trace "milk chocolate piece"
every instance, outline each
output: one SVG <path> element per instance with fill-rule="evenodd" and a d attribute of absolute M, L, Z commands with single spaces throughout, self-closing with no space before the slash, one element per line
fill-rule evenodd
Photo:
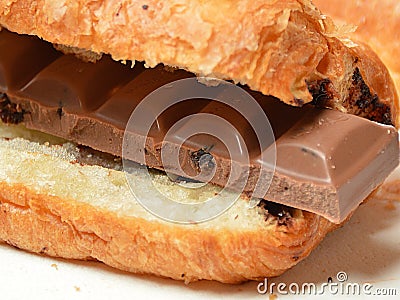
<path fill-rule="evenodd" d="M 0 69 L 0 90 L 6 93 L 8 89 L 15 90 L 24 86 L 34 75 L 56 59 L 62 56 L 62 54 L 54 49 L 46 43 L 40 42 L 37 37 L 24 35 L 19 36 L 17 41 L 14 34 L 4 29 L 0 33 L 0 56 L 1 60 Z"/>
<path fill-rule="evenodd" d="M 211 182 L 223 186 L 227 183 L 232 165 L 239 166 L 239 178 L 249 168 L 249 177 L 243 191 L 249 195 L 317 213 L 336 223 L 343 221 L 389 174 L 398 164 L 399 156 L 398 137 L 395 128 L 336 111 L 306 106 L 300 109 L 288 106 L 273 98 L 250 91 L 268 117 L 275 135 L 277 152 L 275 173 L 270 162 L 263 159 L 273 148 L 273 140 L 260 143 L 250 123 L 233 108 L 223 103 L 206 99 L 194 99 L 178 103 L 157 116 L 147 136 L 140 122 L 128 129 L 127 136 L 137 145 L 144 141 L 144 149 L 134 148 L 125 158 L 143 163 L 141 153 L 145 153 L 145 162 L 148 166 L 162 170 L 166 166 L 179 176 L 192 177 L 212 173 Z M 131 114 L 147 95 L 163 85 L 194 75 L 181 70 L 169 71 L 160 66 L 153 69 L 147 69 L 139 63 L 132 69 L 105 56 L 98 63 L 85 63 L 70 55 L 63 55 L 54 51 L 51 45 L 34 38 L 15 35 L 3 30 L 0 35 L 0 91 L 5 99 L 24 112 L 21 119 L 27 127 L 62 137 L 97 150 L 120 156 L 125 128 Z M 196 119 L 186 117 L 197 113 L 212 114 L 230 122 L 236 130 L 226 134 L 233 141 L 238 140 L 237 148 L 247 147 L 250 161 L 247 166 L 232 159 L 226 146 L 216 138 L 206 134 L 193 135 L 179 148 L 186 129 L 196 126 Z M 175 160 L 162 160 L 161 153 L 171 153 L 178 148 L 179 167 L 174 164 Z M 183 123 L 164 140 L 166 134 L 177 121 Z M 157 107 L 149 107 L 145 117 L 153 118 Z M 179 91 L 172 89 L 162 97 L 176 97 Z M 272 177 L 272 183 L 269 190 L 265 189 Z M 27 55 L 35 57 L 34 64 Z M 167 99 L 159 99 L 160 103 Z"/>

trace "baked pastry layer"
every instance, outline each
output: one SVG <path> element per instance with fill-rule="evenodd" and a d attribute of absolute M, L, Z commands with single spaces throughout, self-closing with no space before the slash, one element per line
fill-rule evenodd
<path fill-rule="evenodd" d="M 364 116 L 371 110 L 376 110 L 383 105 L 387 111 L 386 122 L 398 123 L 396 113 L 398 109 L 397 96 L 387 70 L 366 46 L 357 46 L 342 41 L 343 33 L 308 0 L 296 1 L 257 0 L 223 1 L 164 1 L 150 0 L 145 3 L 135 0 L 109 1 L 65 0 L 56 2 L 48 0 L 29 1 L 25 0 L 0 0 L 0 25 L 19 33 L 33 34 L 51 42 L 110 54 L 117 60 L 140 60 L 152 67 L 160 63 L 185 69 L 197 74 L 227 79 L 246 84 L 252 89 L 276 97 L 289 104 L 299 106 L 314 100 L 322 105 L 334 107 L 344 112 L 359 113 Z M 364 88 L 358 87 L 354 76 L 363 78 Z M 368 90 L 367 97 L 359 93 Z M 362 105 L 357 101 L 364 98 Z"/>
<path fill-rule="evenodd" d="M 398 90 L 400 90 L 400 58 L 398 54 L 398 49 L 400 49 L 400 32 L 398 29 L 400 26 L 400 3 L 396 0 L 361 0 L 355 1 L 337 0 L 333 1 L 317 0 L 312 1 L 325 13 L 335 18 L 338 23 L 352 25 L 357 27 L 353 33 L 349 33 L 348 36 L 354 39 L 360 40 L 370 45 L 372 49 L 376 52 L 388 68 L 396 84 Z"/>

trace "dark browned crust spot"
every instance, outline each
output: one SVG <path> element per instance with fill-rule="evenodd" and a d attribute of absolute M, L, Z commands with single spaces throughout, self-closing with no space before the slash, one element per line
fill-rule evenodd
<path fill-rule="evenodd" d="M 377 94 L 373 94 L 365 82 L 358 68 L 356 68 L 352 77 L 352 82 L 347 99 L 340 104 L 346 109 L 348 113 L 362 117 L 374 121 L 389 125 L 393 125 L 391 118 L 391 107 L 381 102 Z M 328 78 L 316 81 L 308 82 L 308 88 L 313 97 L 312 105 L 313 104 L 320 107 L 327 107 L 336 108 L 335 102 L 338 98 L 332 83 Z"/>
<path fill-rule="evenodd" d="M 348 112 L 374 121 L 389 125 L 393 125 L 391 118 L 391 111 L 390 106 L 386 105 L 380 101 L 378 95 L 372 94 L 369 88 L 366 84 L 358 68 L 356 68 L 353 74 L 352 79 L 352 85 L 349 91 L 349 97 L 347 98 L 344 106 L 348 109 Z"/>
<path fill-rule="evenodd" d="M 300 257 L 298 256 L 294 256 L 292 257 L 293 261 L 298 261 Z"/>
<path fill-rule="evenodd" d="M 9 100 L 8 96 L 4 93 L 0 93 L 0 117 L 1 121 L 7 124 L 18 124 L 24 121 L 24 114 L 28 113 L 18 104 L 13 103 Z"/>
<path fill-rule="evenodd" d="M 264 215 L 265 221 L 269 221 L 272 219 L 276 219 L 279 226 L 288 226 L 292 223 L 293 219 L 294 212 L 294 208 L 289 207 L 281 204 L 276 203 L 262 199 L 259 203 L 258 206 L 261 210 L 261 211 Z"/>
<path fill-rule="evenodd" d="M 308 88 L 311 93 L 313 97 L 313 99 L 312 104 L 324 107 L 329 106 L 330 106 L 329 103 L 335 98 L 335 94 L 333 85 L 329 79 L 321 79 L 323 80 L 316 81 L 308 84 Z"/>

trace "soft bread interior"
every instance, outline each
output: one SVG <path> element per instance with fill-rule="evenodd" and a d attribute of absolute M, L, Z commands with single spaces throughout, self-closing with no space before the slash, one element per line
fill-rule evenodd
<path fill-rule="evenodd" d="M 79 163 L 82 159 L 80 151 L 76 145 L 62 139 L 36 131 L 26 129 L 21 126 L 7 126 L 1 125 L 0 130 L 0 155 L 2 163 L 0 174 L 0 180 L 9 184 L 22 184 L 40 193 L 49 194 L 57 197 L 68 198 L 90 204 L 94 206 L 121 213 L 127 216 L 142 217 L 156 221 L 163 222 L 144 209 L 135 199 L 134 195 L 131 193 L 120 162 L 108 163 L 109 168 L 93 165 L 83 165 Z M 220 191 L 219 187 L 209 184 L 198 189 L 185 188 L 173 183 L 164 173 L 154 171 L 153 177 L 155 184 L 177 202 L 199 202 L 204 201 Z M 248 200 L 240 199 L 227 214 L 209 222 L 205 222 L 198 225 L 204 227 L 214 227 L 223 226 L 236 227 L 239 222 L 233 221 L 234 217 L 239 214 L 246 222 L 239 224 L 242 228 L 246 227 L 253 230 L 259 226 L 266 227 L 262 215 L 257 213 L 257 208 L 251 208 Z M 130 170 L 135 182 L 142 188 L 148 186 L 138 172 Z"/>

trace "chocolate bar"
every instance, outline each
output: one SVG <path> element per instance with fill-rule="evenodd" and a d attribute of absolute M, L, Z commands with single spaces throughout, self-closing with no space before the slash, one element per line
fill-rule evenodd
<path fill-rule="evenodd" d="M 343 221 L 390 173 L 398 164 L 399 157 L 398 136 L 395 128 L 336 111 L 307 106 L 301 108 L 291 107 L 270 96 L 265 96 L 245 88 L 268 118 L 273 134 L 261 140 L 253 125 L 254 121 L 242 115 L 235 107 L 244 107 L 248 104 L 246 99 L 234 99 L 233 103 L 213 100 L 209 97 L 181 101 L 158 114 L 158 105 L 182 95 L 183 91 L 172 89 L 147 108 L 146 114 L 142 113 L 143 120 L 150 119 L 150 126 L 145 126 L 140 122 L 130 122 L 131 115 L 151 93 L 163 86 L 181 79 L 195 78 L 193 74 L 180 70 L 168 70 L 161 66 L 148 70 L 139 62 L 133 68 L 113 60 L 107 55 L 95 63 L 84 62 L 72 55 L 65 55 L 53 49 L 52 45 L 30 36 L 20 36 L 2 29 L 0 37 L 0 116 L 3 122 L 16 123 L 70 140 L 80 144 L 158 169 L 170 172 L 183 177 L 230 187 L 253 197 L 261 198 L 319 214 L 336 223 Z M 214 116 L 231 124 L 233 130 L 225 132 L 227 139 L 234 147 L 229 147 L 217 137 L 205 133 L 198 120 L 195 116 Z M 247 161 L 241 161 L 237 152 L 245 147 Z M 216 88 L 217 92 L 215 97 L 228 98 Z M 128 140 L 130 148 L 124 151 L 124 145 Z M 234 184 L 246 178 L 243 186 Z M 235 177 L 233 185 L 228 181 Z M 202 86 L 212 91 L 213 87 Z M 265 123 L 265 132 L 270 125 Z"/>

